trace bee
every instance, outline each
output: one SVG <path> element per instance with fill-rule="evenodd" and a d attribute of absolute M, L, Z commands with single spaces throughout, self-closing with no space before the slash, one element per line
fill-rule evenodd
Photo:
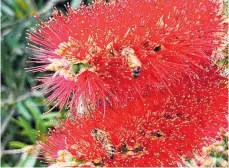
<path fill-rule="evenodd" d="M 156 45 L 153 50 L 155 51 L 153 52 L 157 52 L 161 51 L 162 48 L 161 45 Z"/>
<path fill-rule="evenodd" d="M 93 165 L 97 167 L 98 166 L 99 167 L 103 167 L 104 165 L 104 160 L 102 158 L 98 158 L 100 159 L 97 159 L 93 161 L 92 160 Z"/>
<path fill-rule="evenodd" d="M 130 47 L 123 47 L 119 49 L 121 53 L 121 55 L 125 57 L 126 60 L 128 65 L 132 72 L 132 76 L 133 78 L 137 78 L 140 74 L 141 65 L 141 61 L 140 61 L 135 53 L 134 49 L 133 49 Z M 115 50 L 113 44 L 114 43 L 109 43 L 106 48 L 109 54 L 109 55 L 113 56 L 117 56 L 118 55 L 118 51 Z"/>
<path fill-rule="evenodd" d="M 110 137 L 106 132 L 99 129 L 93 129 L 91 132 L 92 137 L 97 141 L 103 144 L 103 148 L 107 151 L 109 158 L 112 159 L 114 158 L 115 148 L 115 146 L 113 145 Z"/>
<path fill-rule="evenodd" d="M 140 74 L 140 67 L 135 67 L 134 69 L 133 67 L 132 76 L 132 77 L 137 78 Z"/>
<path fill-rule="evenodd" d="M 127 58 L 127 62 L 129 66 L 132 70 L 132 76 L 133 78 L 137 78 L 140 74 L 141 64 L 141 62 L 136 55 L 134 50 L 132 48 L 128 47 L 127 48 L 123 48 L 121 54 Z"/>
<path fill-rule="evenodd" d="M 161 51 L 163 47 L 162 46 L 161 44 L 153 44 L 153 48 L 152 45 L 152 43 L 148 42 L 150 41 L 147 41 L 143 42 L 142 46 L 147 49 L 151 49 L 152 51 L 156 53 L 157 52 Z"/>
<path fill-rule="evenodd" d="M 154 138 L 162 138 L 164 135 L 164 133 L 159 130 L 158 130 L 151 132 L 151 136 Z"/>

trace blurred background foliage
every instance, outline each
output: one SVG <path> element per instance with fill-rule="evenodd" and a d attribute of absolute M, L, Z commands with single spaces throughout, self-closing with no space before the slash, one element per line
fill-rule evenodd
<path fill-rule="evenodd" d="M 47 133 L 48 129 L 52 127 L 52 121 L 55 121 L 57 116 L 60 117 L 65 117 L 65 111 L 58 113 L 58 108 L 50 113 L 44 115 L 43 113 L 48 111 L 50 108 L 46 104 L 40 91 L 32 91 L 31 88 L 36 85 L 35 77 L 41 75 L 26 72 L 25 68 L 33 66 L 30 64 L 26 63 L 33 53 L 26 48 L 28 41 L 26 32 L 33 29 L 38 22 L 34 17 L 34 15 L 38 15 L 43 19 L 45 19 L 52 14 L 52 8 L 56 7 L 61 10 L 65 11 L 65 6 L 68 2 L 72 7 L 77 8 L 80 4 L 82 0 L 1 0 L 1 14 L 0 12 L 1 20 L 1 167 L 45 167 L 37 158 L 39 156 L 29 154 L 25 151 L 35 148 L 32 145 L 36 144 L 36 139 L 44 133 Z M 84 3 L 89 4 L 91 0 L 83 0 Z"/>

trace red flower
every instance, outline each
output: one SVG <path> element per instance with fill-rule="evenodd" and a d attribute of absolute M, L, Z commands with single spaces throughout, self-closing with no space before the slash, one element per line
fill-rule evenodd
<path fill-rule="evenodd" d="M 214 68 L 208 68 L 210 72 L 200 71 L 197 79 L 193 78 L 182 83 L 172 88 L 173 96 L 167 96 L 166 100 L 163 100 L 159 97 L 155 97 L 133 101 L 125 108 L 114 111 L 110 108 L 104 115 L 103 110 L 99 110 L 91 115 L 85 115 L 80 117 L 76 116 L 60 122 L 56 127 L 44 141 L 39 143 L 45 158 L 50 161 L 64 162 L 73 166 L 84 166 L 88 165 L 109 166 L 177 166 L 177 162 L 181 162 L 181 156 L 187 156 L 191 157 L 193 152 L 198 152 L 202 147 L 210 144 L 217 137 L 217 133 L 221 127 L 227 128 L 227 96 L 226 79 L 218 75 Z"/>
<path fill-rule="evenodd" d="M 173 1 L 159 0 L 161 1 L 135 0 L 119 2 L 111 5 L 103 3 L 94 4 L 90 7 L 82 7 L 78 10 L 74 10 L 68 7 L 67 17 L 62 13 L 55 10 L 52 17 L 46 22 L 41 21 L 41 24 L 36 32 L 30 32 L 29 38 L 31 42 L 30 46 L 35 52 L 40 54 L 34 56 L 34 61 L 41 65 L 30 69 L 35 72 L 40 71 L 47 71 L 52 73 L 39 80 L 43 83 L 36 88 L 50 87 L 44 94 L 49 94 L 48 103 L 53 102 L 62 109 L 65 106 L 69 107 L 71 111 L 75 111 L 77 107 L 82 106 L 90 109 L 94 109 L 101 105 L 116 106 L 125 105 L 128 100 L 151 94 L 159 88 L 165 88 L 169 91 L 169 86 L 182 79 L 184 75 L 190 76 L 194 75 L 193 66 L 198 69 L 201 63 L 209 60 L 213 51 L 215 51 L 222 41 L 222 37 L 226 27 L 223 23 L 222 11 L 219 10 L 221 3 L 209 0 L 183 1 L 177 0 Z"/>

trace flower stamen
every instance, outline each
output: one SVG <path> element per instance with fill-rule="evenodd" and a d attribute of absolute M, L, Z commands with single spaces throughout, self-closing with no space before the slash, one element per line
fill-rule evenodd
<path fill-rule="evenodd" d="M 49 59 L 49 60 L 51 63 L 47 65 L 45 69 L 50 71 L 54 71 L 53 77 L 59 76 L 63 76 L 66 80 L 71 80 L 76 81 L 78 76 L 79 75 L 85 71 L 88 70 L 94 72 L 96 69 L 96 67 L 90 67 L 89 63 L 82 63 L 86 61 L 84 61 L 76 63 L 72 63 L 69 61 L 63 58 L 61 59 Z"/>

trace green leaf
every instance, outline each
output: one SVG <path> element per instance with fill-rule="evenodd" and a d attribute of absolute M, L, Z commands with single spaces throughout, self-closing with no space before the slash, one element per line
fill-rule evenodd
<path fill-rule="evenodd" d="M 26 77 L 27 75 L 25 71 L 23 70 L 24 71 L 20 71 L 18 77 L 18 87 L 21 92 L 23 92 L 25 89 L 25 85 Z"/>
<path fill-rule="evenodd" d="M 18 120 L 14 119 L 12 119 L 13 122 L 19 126 L 21 126 L 23 129 L 24 130 L 20 133 L 24 136 L 27 136 L 33 144 L 34 142 L 35 144 L 35 136 L 37 135 L 37 131 L 32 128 L 29 122 L 24 119 L 21 117 L 19 117 Z"/>
<path fill-rule="evenodd" d="M 28 120 L 31 120 L 32 118 L 29 112 L 26 108 L 24 104 L 22 102 L 18 102 L 17 105 L 18 110 L 20 114 Z"/>
<path fill-rule="evenodd" d="M 12 8 L 3 2 L 1 2 L 1 11 L 5 14 L 10 16 L 13 17 L 15 16 L 15 14 Z"/>
<path fill-rule="evenodd" d="M 20 123 L 20 125 L 24 128 L 29 130 L 30 128 L 31 130 L 31 126 L 30 123 L 21 117 L 18 118 L 20 119 L 18 119 Z"/>
<path fill-rule="evenodd" d="M 10 141 L 9 143 L 9 147 L 12 148 L 20 148 L 20 149 L 28 145 L 22 142 L 16 141 Z"/>
<path fill-rule="evenodd" d="M 61 114 L 59 115 L 61 119 L 66 119 L 67 117 L 66 112 L 67 111 L 63 110 L 59 113 Z"/>
<path fill-rule="evenodd" d="M 40 117 L 42 120 L 46 119 L 50 119 L 48 120 L 53 119 L 59 115 L 59 113 L 57 112 L 52 112 L 45 114 L 41 115 L 41 117 Z"/>
<path fill-rule="evenodd" d="M 46 121 L 44 122 L 43 123 L 46 128 L 48 128 L 53 127 L 53 123 L 50 121 Z"/>
<path fill-rule="evenodd" d="M 44 126 L 44 121 L 42 120 L 35 120 L 36 124 L 36 129 L 43 133 L 46 133 L 47 130 L 45 124 Z"/>
<path fill-rule="evenodd" d="M 11 121 L 16 124 L 16 125 L 21 126 L 20 123 L 20 121 L 14 118 L 11 118 Z"/>
<path fill-rule="evenodd" d="M 27 99 L 25 102 L 25 104 L 30 113 L 32 114 L 33 118 L 37 120 L 41 118 L 40 117 L 41 113 L 39 107 L 38 109 L 38 104 L 36 104 L 36 103 L 33 99 L 29 98 L 31 99 Z"/>
<path fill-rule="evenodd" d="M 37 160 L 37 155 L 27 154 L 28 153 L 23 153 L 21 156 L 20 160 L 16 166 L 14 167 L 34 167 L 35 164 Z"/>

